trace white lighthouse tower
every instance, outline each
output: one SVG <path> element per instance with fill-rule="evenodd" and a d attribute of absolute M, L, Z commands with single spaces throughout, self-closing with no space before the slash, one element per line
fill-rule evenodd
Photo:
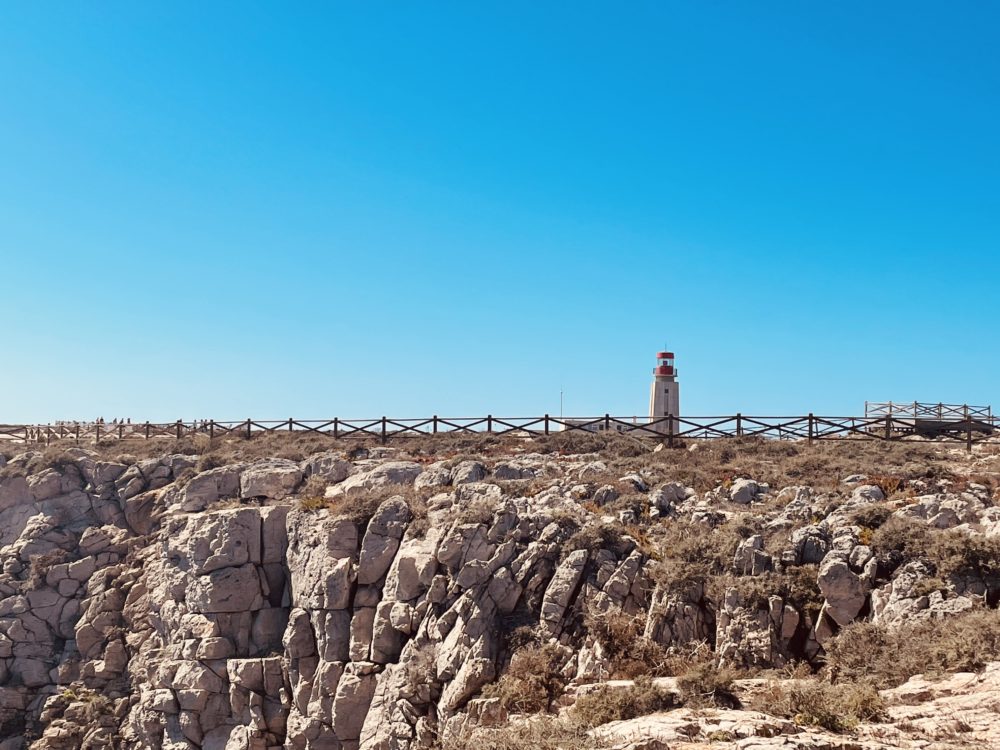
<path fill-rule="evenodd" d="M 659 432 L 666 433 L 670 431 L 671 422 L 676 433 L 678 425 L 676 420 L 665 420 L 667 416 L 677 417 L 680 413 L 679 402 L 679 384 L 676 379 L 677 373 L 674 363 L 674 353 L 665 351 L 657 352 L 657 366 L 653 369 L 654 379 L 651 386 L 649 417 L 651 423 L 657 420 L 664 420 L 653 425 L 653 429 Z"/>

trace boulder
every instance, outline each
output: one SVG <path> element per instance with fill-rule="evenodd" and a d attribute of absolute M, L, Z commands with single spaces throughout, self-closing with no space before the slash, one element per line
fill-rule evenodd
<path fill-rule="evenodd" d="M 826 600 L 825 611 L 840 627 L 844 627 L 852 622 L 864 606 L 870 589 L 869 583 L 851 570 L 848 561 L 844 556 L 832 553 L 823 560 L 818 575 L 818 585 Z"/>
<path fill-rule="evenodd" d="M 240 491 L 240 476 L 243 468 L 242 464 L 220 467 L 200 473 L 190 480 L 184 489 L 181 498 L 181 509 L 188 512 L 196 512 L 204 509 L 221 498 L 235 497 Z"/>
<path fill-rule="evenodd" d="M 293 493 L 302 480 L 302 472 L 297 463 L 288 460 L 278 459 L 271 459 L 257 462 L 244 469 L 240 476 L 240 496 L 244 498 L 262 497 L 270 499 L 280 500 Z"/>
<path fill-rule="evenodd" d="M 480 462 L 472 460 L 468 460 L 458 463 L 451 471 L 451 478 L 452 484 L 457 485 L 465 484 L 482 481 L 486 477 L 487 473 L 486 467 Z"/>
<path fill-rule="evenodd" d="M 545 592 L 541 608 L 541 619 L 551 634 L 558 635 L 561 630 L 562 618 L 571 600 L 576 592 L 588 559 L 588 550 L 578 550 L 570 553 L 567 557 L 557 568 Z"/>
<path fill-rule="evenodd" d="M 354 562 L 358 546 L 358 530 L 356 524 L 348 519 L 331 517 L 329 511 L 324 510 L 316 513 L 295 510 L 288 513 L 286 524 L 288 536 L 287 560 L 290 573 L 291 605 L 306 609 L 345 609 L 350 601 L 352 583 L 355 577 Z"/>
<path fill-rule="evenodd" d="M 259 508 L 240 508 L 184 517 L 179 529 L 173 530 L 166 538 L 166 554 L 178 568 L 197 576 L 206 574 L 222 568 L 243 566 L 248 563 L 260 564 L 262 560 L 261 549 L 261 514 Z"/>
<path fill-rule="evenodd" d="M 406 502 L 400 497 L 387 500 L 381 504 L 370 521 L 361 546 L 358 564 L 357 580 L 360 585 L 373 584 L 380 580 L 388 570 L 393 560 L 407 526 L 412 518 L 412 514 Z"/>
<path fill-rule="evenodd" d="M 186 601 L 191 611 L 206 614 L 244 612 L 261 609 L 264 605 L 260 579 L 256 567 L 249 563 L 238 567 L 228 567 L 214 570 L 205 575 L 194 576 L 188 585 L 186 595 Z"/>
<path fill-rule="evenodd" d="M 739 504 L 749 504 L 756 500 L 760 491 L 760 487 L 757 482 L 751 479 L 740 478 L 733 481 L 728 493 L 730 501 Z"/>
<path fill-rule="evenodd" d="M 327 489 L 328 497 L 359 495 L 369 491 L 397 485 L 412 485 L 423 469 L 421 465 L 415 462 L 397 461 L 388 461 L 366 471 L 354 474 L 341 483 Z"/>
<path fill-rule="evenodd" d="M 338 452 L 326 452 L 312 456 L 301 464 L 304 477 L 317 476 L 331 484 L 335 484 L 344 481 L 350 474 L 353 468 L 351 463 L 343 458 Z"/>

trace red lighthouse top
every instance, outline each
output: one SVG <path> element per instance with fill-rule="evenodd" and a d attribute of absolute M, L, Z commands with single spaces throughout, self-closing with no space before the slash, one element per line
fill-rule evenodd
<path fill-rule="evenodd" d="M 676 374 L 674 366 L 674 352 L 661 351 L 657 353 L 657 367 L 654 368 L 653 374 L 656 376 L 673 376 Z"/>

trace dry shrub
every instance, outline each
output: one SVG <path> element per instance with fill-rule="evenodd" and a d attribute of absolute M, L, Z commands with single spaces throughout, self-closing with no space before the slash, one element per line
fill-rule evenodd
<path fill-rule="evenodd" d="M 303 510 L 312 512 L 324 509 L 330 507 L 328 502 L 323 496 L 300 496 L 298 499 L 298 507 Z"/>
<path fill-rule="evenodd" d="M 564 520 L 575 529 L 569 536 L 561 548 L 562 558 L 577 550 L 586 550 L 609 549 L 616 553 L 620 557 L 628 554 L 636 545 L 625 538 L 627 533 L 624 527 L 617 524 L 613 524 L 597 521 L 584 522 L 582 527 L 575 517 L 567 516 Z"/>
<path fill-rule="evenodd" d="M 922 521 L 899 518 L 891 518 L 871 534 L 871 545 L 876 552 L 894 558 L 899 563 L 920 559 L 927 560 L 934 565 L 939 576 L 946 579 L 950 577 L 970 577 L 988 581 L 1000 578 L 1000 538 L 976 535 L 954 530 L 933 530 Z"/>
<path fill-rule="evenodd" d="M 897 686 L 916 674 L 938 675 L 952 672 L 981 670 L 988 662 L 1000 660 L 1000 612 L 993 610 L 981 610 L 953 616 L 945 620 L 928 620 L 911 623 L 890 631 L 883 626 L 867 622 L 852 624 L 842 630 L 827 648 L 827 659 L 834 682 L 869 682 L 879 689 Z"/>
<path fill-rule="evenodd" d="M 883 526 L 890 518 L 893 512 L 891 508 L 882 504 L 871 504 L 853 512 L 850 517 L 850 522 L 865 529 L 874 530 Z"/>
<path fill-rule="evenodd" d="M 644 636 L 645 614 L 631 615 L 619 611 L 602 613 L 587 612 L 584 618 L 584 624 L 587 630 L 601 646 L 603 655 L 608 659 L 610 666 L 610 678 L 637 678 L 643 675 L 659 676 L 667 674 L 668 654 L 662 646 Z"/>
<path fill-rule="evenodd" d="M 344 495 L 326 500 L 326 505 L 334 517 L 351 519 L 363 532 L 381 504 L 389 499 L 400 498 L 407 504 L 413 516 L 411 524 L 416 532 L 420 529 L 422 520 L 426 521 L 427 509 L 425 492 L 410 485 L 389 485 L 384 487 L 349 495 Z"/>
<path fill-rule="evenodd" d="M 879 474 L 867 477 L 869 483 L 879 487 L 885 498 L 889 498 L 905 486 L 905 479 L 899 476 Z"/>
<path fill-rule="evenodd" d="M 763 712 L 792 719 L 798 724 L 816 726 L 837 732 L 845 732 L 854 729 L 860 722 L 878 720 L 883 715 L 884 703 L 876 689 L 868 682 L 831 684 L 817 681 L 800 681 L 787 686 L 775 683 L 754 701 L 754 708 Z"/>
<path fill-rule="evenodd" d="M 677 682 L 683 704 L 692 707 L 706 707 L 741 708 L 740 702 L 733 692 L 733 683 L 737 676 L 735 671 L 726 667 L 718 667 L 711 661 L 704 661 L 693 666 L 677 678 Z"/>
<path fill-rule="evenodd" d="M 24 457 L 26 460 L 8 464 L 0 469 L 0 479 L 16 476 L 26 476 L 38 473 L 46 469 L 53 468 L 62 472 L 69 466 L 76 468 L 76 460 L 65 453 L 62 447 L 54 446 L 39 452 L 34 452 Z"/>
<path fill-rule="evenodd" d="M 302 484 L 297 493 L 297 499 L 298 507 L 307 511 L 317 511 L 331 506 L 325 496 L 325 492 L 328 485 L 328 481 L 318 475 L 313 474 Z"/>
<path fill-rule="evenodd" d="M 326 490 L 330 483 L 327 479 L 317 474 L 311 474 L 297 490 L 297 494 L 303 497 L 324 497 Z"/>
<path fill-rule="evenodd" d="M 487 686 L 483 692 L 484 697 L 498 698 L 506 710 L 516 713 L 533 713 L 550 710 L 552 703 L 562 692 L 565 686 L 565 679 L 561 673 L 565 660 L 564 652 L 552 643 L 522 648 L 515 652 L 507 669 L 499 680 Z"/>
<path fill-rule="evenodd" d="M 196 467 L 199 473 L 227 465 L 225 458 L 218 453 L 210 452 L 200 456 L 197 462 Z"/>
<path fill-rule="evenodd" d="M 673 708 L 677 705 L 674 694 L 655 685 L 649 675 L 636 677 L 632 685 L 625 688 L 613 688 L 605 685 L 578 698 L 573 707 L 573 717 L 586 726 L 595 727 L 613 721 L 630 719 Z"/>
<path fill-rule="evenodd" d="M 665 532 L 659 539 L 659 563 L 652 567 L 651 574 L 655 581 L 669 591 L 680 591 L 689 588 L 692 583 L 706 583 L 713 578 L 729 571 L 737 548 L 743 538 L 740 527 L 734 523 L 725 523 L 713 529 L 703 525 L 677 521 L 670 523 L 665 527 Z"/>
<path fill-rule="evenodd" d="M 788 568 L 782 572 L 769 572 L 755 576 L 740 576 L 725 574 L 716 577 L 709 581 L 708 592 L 711 599 L 721 601 L 727 589 L 736 589 L 744 606 L 764 610 L 768 610 L 771 597 L 778 596 L 785 602 L 791 604 L 801 612 L 807 611 L 817 615 L 824 601 L 817 580 L 818 565 L 803 565 Z"/>
<path fill-rule="evenodd" d="M 912 560 L 923 556 L 930 543 L 931 531 L 925 523 L 903 518 L 892 517 L 875 529 L 871 539 L 871 546 L 876 553 L 897 553 L 902 560 Z"/>
<path fill-rule="evenodd" d="M 476 497 L 468 502 L 463 504 L 454 517 L 455 523 L 460 524 L 471 524 L 490 525 L 493 521 L 496 508 L 496 504 L 483 497 Z"/>
<path fill-rule="evenodd" d="M 464 734 L 447 738 L 441 745 L 441 750 L 469 750 L 472 746 L 478 750 L 593 750 L 605 746 L 588 734 L 585 727 L 550 716 L 536 716 L 525 722 L 518 722 L 495 728 L 477 728 L 472 735 Z"/>
<path fill-rule="evenodd" d="M 1000 579 L 1000 537 L 988 537 L 980 535 L 973 535 L 958 531 L 949 530 L 931 535 L 932 542 L 926 554 L 936 566 L 939 576 L 946 578 L 953 577 L 970 577 L 986 581 Z"/>
<path fill-rule="evenodd" d="M 41 588 L 45 585 L 47 573 L 52 566 L 66 562 L 69 558 L 69 553 L 65 550 L 57 548 L 49 552 L 33 555 L 29 559 L 29 570 L 26 579 L 26 586 L 28 590 L 35 590 Z"/>

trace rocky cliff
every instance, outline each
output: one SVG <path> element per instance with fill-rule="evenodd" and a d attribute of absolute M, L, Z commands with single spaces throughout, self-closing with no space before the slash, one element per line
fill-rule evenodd
<path fill-rule="evenodd" d="M 895 456 L 898 474 L 845 476 L 801 445 L 796 460 L 819 476 L 834 473 L 824 485 L 763 483 L 775 470 L 768 446 L 746 444 L 697 481 L 683 468 L 693 452 L 731 451 L 706 444 L 675 452 L 639 445 L 622 455 L 536 441 L 494 441 L 468 456 L 414 441 L 412 445 L 327 450 L 293 458 L 251 458 L 236 445 L 210 446 L 143 459 L 79 447 L 32 452 L 7 445 L 0 481 L 0 749 L 18 748 L 396 749 L 503 745 L 502 732 L 530 713 L 574 715 L 581 745 L 655 747 L 712 739 L 724 745 L 777 734 L 784 747 L 822 747 L 821 735 L 794 720 L 746 711 L 763 680 L 784 697 L 782 678 L 834 684 L 834 665 L 850 672 L 849 653 L 834 659 L 838 643 L 863 624 L 885 640 L 914 626 L 947 629 L 949 622 L 988 612 L 1000 598 L 1000 508 L 994 504 L 988 457 L 937 456 Z M 625 710 L 606 717 L 632 726 L 585 719 L 577 706 L 589 690 L 649 688 L 649 675 L 662 677 L 655 721 Z M 913 670 L 873 685 L 882 708 L 838 727 L 874 747 L 898 747 L 902 737 L 858 728 L 891 720 L 890 694 Z M 716 683 L 699 692 L 691 672 Z M 757 457 L 742 473 L 739 450 Z M 727 668 L 735 682 L 716 679 Z"/>

